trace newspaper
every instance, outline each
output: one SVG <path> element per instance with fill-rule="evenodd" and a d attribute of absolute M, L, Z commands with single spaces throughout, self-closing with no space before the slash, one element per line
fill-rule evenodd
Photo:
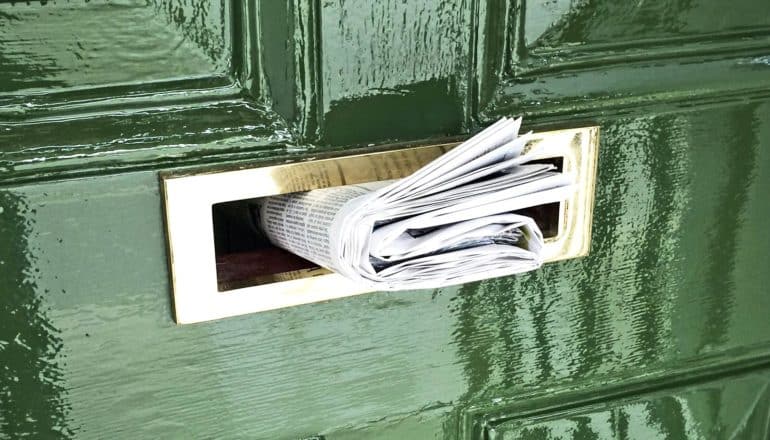
<path fill-rule="evenodd" d="M 542 265 L 543 235 L 533 219 L 516 212 L 526 208 L 565 200 L 574 189 L 574 175 L 558 172 L 552 164 L 531 163 L 534 152 L 521 154 L 532 134 L 519 135 L 521 119 L 504 118 L 407 177 L 402 179 L 336 187 L 270 197 L 262 200 L 257 207 L 260 226 L 272 243 L 344 276 L 379 290 L 393 290 L 440 287 L 529 271 Z"/>

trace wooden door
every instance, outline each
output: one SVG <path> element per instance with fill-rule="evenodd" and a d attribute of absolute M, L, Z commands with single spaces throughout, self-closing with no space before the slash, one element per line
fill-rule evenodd
<path fill-rule="evenodd" d="M 536 0 L 288 0 L 104 0 L 0 1 L 0 438 L 83 439 L 574 439 L 765 439 L 770 437 L 770 195 L 770 4 L 765 0 Z M 602 128 L 591 256 L 552 264 L 530 274 L 435 290 L 372 294 L 186 326 L 173 324 L 157 172 L 187 167 L 292 160 L 355 147 L 469 134 L 503 116 L 524 115 L 527 128 L 536 130 L 596 123 Z"/>

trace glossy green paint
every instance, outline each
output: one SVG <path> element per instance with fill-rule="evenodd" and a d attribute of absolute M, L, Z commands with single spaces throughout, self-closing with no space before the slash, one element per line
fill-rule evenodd
<path fill-rule="evenodd" d="M 767 414 L 770 410 L 770 380 L 764 372 L 723 378 L 710 382 L 617 400 L 606 400 L 584 405 L 577 410 L 555 411 L 550 414 L 533 415 L 526 420 L 509 420 L 494 424 L 488 428 L 489 439 L 549 438 L 579 438 L 583 439 L 612 438 L 765 438 L 767 434 Z"/>
<path fill-rule="evenodd" d="M 764 1 L 740 0 L 725 13 L 717 0 L 625 2 L 463 1 L 295 1 L 285 2 L 0 3 L 0 415 L 0 438 L 165 438 L 324 439 L 711 438 L 766 439 L 770 434 L 770 274 L 767 270 L 770 169 L 770 6 Z M 602 126 L 592 251 L 586 258 L 547 265 L 532 274 L 431 291 L 378 293 L 188 326 L 176 326 L 172 320 L 157 171 L 171 167 L 303 158 L 360 144 L 444 136 L 473 131 L 502 115 L 525 113 L 532 129 L 596 122 Z M 145 18 L 102 39 L 95 31 L 127 17 Z M 54 23 L 68 17 L 83 21 L 67 29 Z M 33 27 L 48 46 L 30 44 Z"/>

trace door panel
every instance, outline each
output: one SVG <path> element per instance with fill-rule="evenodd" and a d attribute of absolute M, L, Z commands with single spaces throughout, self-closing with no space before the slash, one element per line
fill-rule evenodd
<path fill-rule="evenodd" d="M 455 85 L 467 62 L 469 13 L 468 2 L 461 0 L 437 2 L 430 0 L 407 2 L 396 1 L 378 2 L 356 1 L 324 3 L 320 11 L 320 36 L 322 107 L 325 142 L 341 144 L 365 141 L 372 138 L 387 139 L 393 135 L 391 125 L 398 124 L 400 137 L 418 138 L 455 132 L 462 123 L 464 107 L 463 91 Z M 364 125 L 366 130 L 351 129 Z"/>
<path fill-rule="evenodd" d="M 552 439 L 563 438 L 586 439 L 608 438 L 619 439 L 682 438 L 703 438 L 760 439 L 770 437 L 770 377 L 764 372 L 725 378 L 720 381 L 688 386 L 682 389 L 674 389 L 649 395 L 637 396 L 630 399 L 589 404 L 570 410 L 491 423 L 486 428 L 486 438 L 491 440 L 506 439 Z"/>
<path fill-rule="evenodd" d="M 43 2 L 17 2 L 4 0 L 0 2 L 0 168 L 0 182 L 26 182 L 98 174 L 108 170 L 122 171 L 211 162 L 213 155 L 225 162 L 282 152 L 289 137 L 286 123 L 267 107 L 261 89 L 253 77 L 259 58 L 254 46 L 254 4 L 222 0 L 154 0 Z"/>
<path fill-rule="evenodd" d="M 580 1 L 558 0 L 550 2 L 524 2 L 525 12 L 523 18 L 526 27 L 524 37 L 530 50 L 533 46 L 556 48 L 575 45 L 584 47 L 599 44 L 620 44 L 638 46 L 653 40 L 665 44 L 677 38 L 690 38 L 695 41 L 718 37 L 730 38 L 737 34 L 755 37 L 767 32 L 769 27 L 767 6 L 751 0 L 736 0 L 727 7 L 723 4 L 709 0 L 681 1 L 654 0 L 641 3 L 621 3 L 603 0 Z"/>
<path fill-rule="evenodd" d="M 0 57 L 14 62 L 0 66 L 0 71 L 0 221 L 0 438 L 478 439 L 539 438 L 766 438 L 770 357 L 769 235 L 765 223 L 770 214 L 770 85 L 765 2 L 741 1 L 717 20 L 721 1 L 651 1 L 620 6 L 613 2 L 359 2 L 295 0 L 284 4 L 265 1 L 110 5 L 95 3 L 0 3 Z M 188 326 L 173 324 L 157 172 L 173 168 L 300 159 L 371 143 L 471 133 L 502 115 L 522 114 L 529 129 L 597 123 L 602 128 L 591 254 L 586 258 L 550 264 L 530 274 L 429 291 L 377 293 Z M 111 21 L 132 13 L 153 15 L 146 25 L 120 29 L 152 41 L 183 41 L 176 51 L 200 53 L 177 66 L 182 76 L 153 64 L 151 48 L 144 52 L 148 66 L 125 84 L 108 65 L 58 61 L 46 50 L 108 58 L 134 53 L 104 39 L 116 53 L 106 54 L 89 29 L 68 40 L 54 20 L 71 10 L 99 11 Z M 20 50 L 31 14 L 40 18 L 40 37 L 53 46 Z M 8 81 L 27 67 L 29 84 Z M 41 60 L 54 60 L 58 71 L 42 71 Z"/>
<path fill-rule="evenodd" d="M 4 2 L 0 6 L 0 15 L 5 23 L 0 28 L 1 52 L 0 91 L 17 93 L 48 92 L 63 88 L 106 86 L 117 84 L 167 80 L 197 76 L 225 75 L 231 63 L 227 28 L 230 24 L 229 12 L 224 1 L 126 0 L 119 2 L 95 0 L 88 2 L 44 2 L 40 3 Z"/>
<path fill-rule="evenodd" d="M 729 8 L 714 0 L 688 1 L 657 0 L 632 3 L 607 0 L 571 1 L 540 1 L 512 0 L 505 2 L 480 2 L 488 6 L 480 9 L 476 70 L 478 93 L 477 102 L 482 115 L 491 118 L 504 114 L 524 112 L 535 117 L 557 116 L 557 120 L 595 116 L 605 109 L 610 113 L 626 112 L 638 105 L 676 101 L 696 102 L 726 100 L 738 93 L 767 95 L 767 49 L 770 45 L 770 4 L 751 0 L 732 2 Z M 506 37 L 489 38 L 490 34 L 497 35 L 502 32 Z"/>

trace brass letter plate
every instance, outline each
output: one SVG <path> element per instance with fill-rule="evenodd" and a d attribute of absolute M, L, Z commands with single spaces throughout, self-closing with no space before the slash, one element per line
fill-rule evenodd
<path fill-rule="evenodd" d="M 215 205 L 237 201 L 247 201 L 279 194 L 342 185 L 405 177 L 453 147 L 455 143 L 416 147 L 318 160 L 215 172 L 210 170 L 193 173 L 161 173 L 161 184 L 164 203 L 168 248 L 176 323 L 183 324 L 199 322 L 327 300 L 364 293 L 367 289 L 267 244 L 245 252 L 223 255 L 217 254 L 212 209 Z M 599 127 L 590 127 L 538 133 L 528 145 L 528 150 L 547 143 L 547 150 L 554 153 L 540 159 L 554 161 L 564 171 L 575 172 L 577 180 L 577 190 L 565 202 L 541 209 L 535 208 L 532 213 L 546 236 L 545 260 L 549 262 L 586 256 L 590 245 L 599 131 Z M 255 271 L 232 278 L 232 274 L 244 269 Z"/>

